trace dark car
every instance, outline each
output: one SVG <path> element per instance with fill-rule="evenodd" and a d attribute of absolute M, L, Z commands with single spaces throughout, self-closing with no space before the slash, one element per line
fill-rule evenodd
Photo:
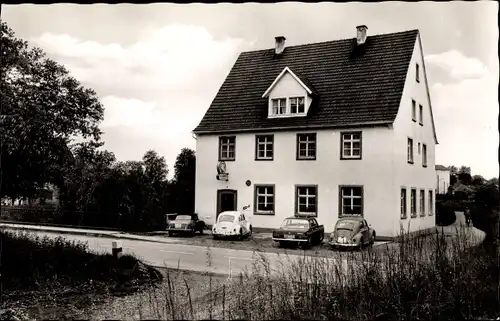
<path fill-rule="evenodd" d="M 299 244 L 305 247 L 309 247 L 313 244 L 321 244 L 324 238 L 324 225 L 319 225 L 316 219 L 312 217 L 287 217 L 283 222 L 280 228 L 273 231 L 273 241 L 279 242 L 280 246 L 287 244 Z"/>
<path fill-rule="evenodd" d="M 197 214 L 179 214 L 172 220 L 167 220 L 167 226 L 166 231 L 171 235 L 176 234 L 187 234 L 194 235 L 197 231 L 202 235 L 205 228 L 205 222 L 202 220 L 200 220 Z"/>
<path fill-rule="evenodd" d="M 335 226 L 333 233 L 331 233 L 329 243 L 332 248 L 361 248 L 367 244 L 371 245 L 374 243 L 376 235 L 375 231 L 367 222 L 363 217 L 357 216 L 346 216 L 339 218 Z"/>

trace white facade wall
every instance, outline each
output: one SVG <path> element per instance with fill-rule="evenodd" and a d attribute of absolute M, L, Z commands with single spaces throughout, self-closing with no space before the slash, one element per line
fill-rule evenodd
<path fill-rule="evenodd" d="M 237 189 L 237 206 L 240 211 L 245 206 L 251 205 L 245 212 L 250 218 L 254 227 L 271 228 L 278 228 L 285 217 L 295 215 L 295 184 L 318 185 L 318 222 L 325 225 L 326 232 L 330 232 L 338 217 L 339 211 L 339 185 L 363 185 L 363 208 L 364 216 L 380 236 L 384 235 L 389 236 L 393 233 L 390 222 L 397 212 L 398 195 L 387 191 L 394 191 L 394 180 L 391 160 L 393 131 L 386 128 L 362 128 L 362 160 L 340 160 L 340 130 L 303 131 L 317 133 L 317 151 L 316 160 L 296 160 L 296 132 L 274 132 L 274 161 L 255 161 L 255 134 L 236 134 L 236 154 L 235 161 L 226 161 L 229 178 L 228 182 L 216 180 L 218 156 L 218 135 L 201 135 L 197 139 L 196 212 L 207 220 L 207 224 L 212 224 L 216 214 L 218 189 Z M 254 184 L 275 184 L 275 215 L 254 215 Z M 244 184 L 248 179 L 252 182 L 251 187 Z"/>
<path fill-rule="evenodd" d="M 402 186 L 407 188 L 407 218 L 402 220 L 399 214 L 394 221 L 394 229 L 400 230 L 401 223 L 405 230 L 414 231 L 420 229 L 435 227 L 435 191 L 436 187 L 435 154 L 435 141 L 427 83 L 424 72 L 423 57 L 419 39 L 417 39 L 402 96 L 399 112 L 394 124 L 395 139 L 394 150 L 394 156 L 395 183 L 396 193 L 400 196 Z M 417 216 L 412 219 L 411 215 L 411 188 L 417 188 Z M 413 138 L 414 163 L 410 164 L 407 160 L 407 148 L 408 138 Z M 425 217 L 420 215 L 420 189 L 425 189 Z M 427 166 L 423 167 L 422 150 L 422 144 L 427 144 Z M 412 120 L 412 99 L 416 100 L 416 122 Z M 419 124 L 419 104 L 423 105 L 423 125 Z M 429 215 L 429 194 L 431 190 L 433 195 L 432 206 L 432 215 Z M 416 82 L 416 66 L 417 62 L 420 70 L 420 82 Z M 400 213 L 400 201 L 396 212 Z M 421 146 L 419 154 L 418 142 Z"/>

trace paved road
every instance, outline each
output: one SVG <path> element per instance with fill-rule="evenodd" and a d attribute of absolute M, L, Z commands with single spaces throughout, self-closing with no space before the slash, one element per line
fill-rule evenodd
<path fill-rule="evenodd" d="M 111 253 L 112 245 L 113 240 L 121 242 L 123 253 L 133 254 L 147 264 L 158 267 L 167 267 L 200 272 L 210 272 L 230 276 L 237 276 L 245 267 L 251 268 L 253 262 L 261 262 L 261 258 L 253 252 L 249 251 L 227 249 L 225 248 L 210 248 L 209 251 L 206 247 L 191 245 L 159 243 L 137 240 L 120 239 L 112 237 L 100 237 L 81 235 L 64 234 L 64 235 L 50 232 L 30 231 L 40 236 L 47 236 L 53 238 L 60 236 L 72 240 L 87 242 L 91 250 Z M 275 253 L 261 253 L 265 258 L 276 271 L 282 266 L 281 262 L 286 265 L 290 262 L 299 260 L 303 256 L 293 255 L 279 255 Z M 335 259 L 325 259 L 333 263 Z M 348 262 L 342 262 L 346 266 Z"/>

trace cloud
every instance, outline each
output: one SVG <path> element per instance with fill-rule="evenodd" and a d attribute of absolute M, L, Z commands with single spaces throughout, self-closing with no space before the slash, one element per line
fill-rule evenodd
<path fill-rule="evenodd" d="M 447 72 L 450 77 L 456 80 L 471 78 L 475 79 L 480 78 L 488 74 L 489 71 L 486 65 L 478 58 L 467 57 L 458 50 L 453 49 L 439 54 L 429 55 L 425 57 L 426 63 L 440 68 Z"/>
<path fill-rule="evenodd" d="M 437 157 L 440 163 L 452 165 L 470 165 L 473 172 L 489 177 L 498 177 L 498 146 L 499 142 L 498 131 L 498 115 L 499 111 L 498 96 L 498 79 L 495 75 L 489 74 L 481 78 L 467 79 L 450 84 L 437 83 L 431 87 L 431 96 L 435 122 L 439 144 L 436 148 Z"/>
<path fill-rule="evenodd" d="M 146 147 L 153 148 L 166 157 L 171 166 L 181 148 L 185 146 L 193 148 L 194 142 L 191 136 L 191 132 L 203 116 L 239 53 L 252 48 L 253 43 L 237 38 L 216 39 L 204 27 L 174 24 L 157 29 L 147 29 L 141 32 L 140 41 L 128 46 L 117 43 L 100 43 L 96 41 L 79 39 L 66 34 L 45 33 L 29 41 L 42 48 L 50 57 L 66 66 L 72 75 L 86 86 L 96 90 L 105 109 L 104 120 L 101 127 L 105 133 L 102 138 L 106 141 L 105 147 L 115 153 L 118 159 L 141 159 Z"/>

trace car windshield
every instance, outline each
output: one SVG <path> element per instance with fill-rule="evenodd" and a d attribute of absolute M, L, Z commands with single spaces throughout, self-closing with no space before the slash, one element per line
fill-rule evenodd
<path fill-rule="evenodd" d="M 175 220 L 178 221 L 189 221 L 191 220 L 191 216 L 189 215 L 178 215 Z"/>
<path fill-rule="evenodd" d="M 286 227 L 298 229 L 305 229 L 309 228 L 309 223 L 307 220 L 301 219 L 287 219 L 283 222 L 282 227 Z"/>
<path fill-rule="evenodd" d="M 235 217 L 232 215 L 223 215 L 219 216 L 218 222 L 220 223 L 221 222 L 234 222 Z"/>
<path fill-rule="evenodd" d="M 347 230 L 352 231 L 354 229 L 355 223 L 356 222 L 348 221 L 341 221 L 337 223 L 336 229 L 339 230 Z"/>

